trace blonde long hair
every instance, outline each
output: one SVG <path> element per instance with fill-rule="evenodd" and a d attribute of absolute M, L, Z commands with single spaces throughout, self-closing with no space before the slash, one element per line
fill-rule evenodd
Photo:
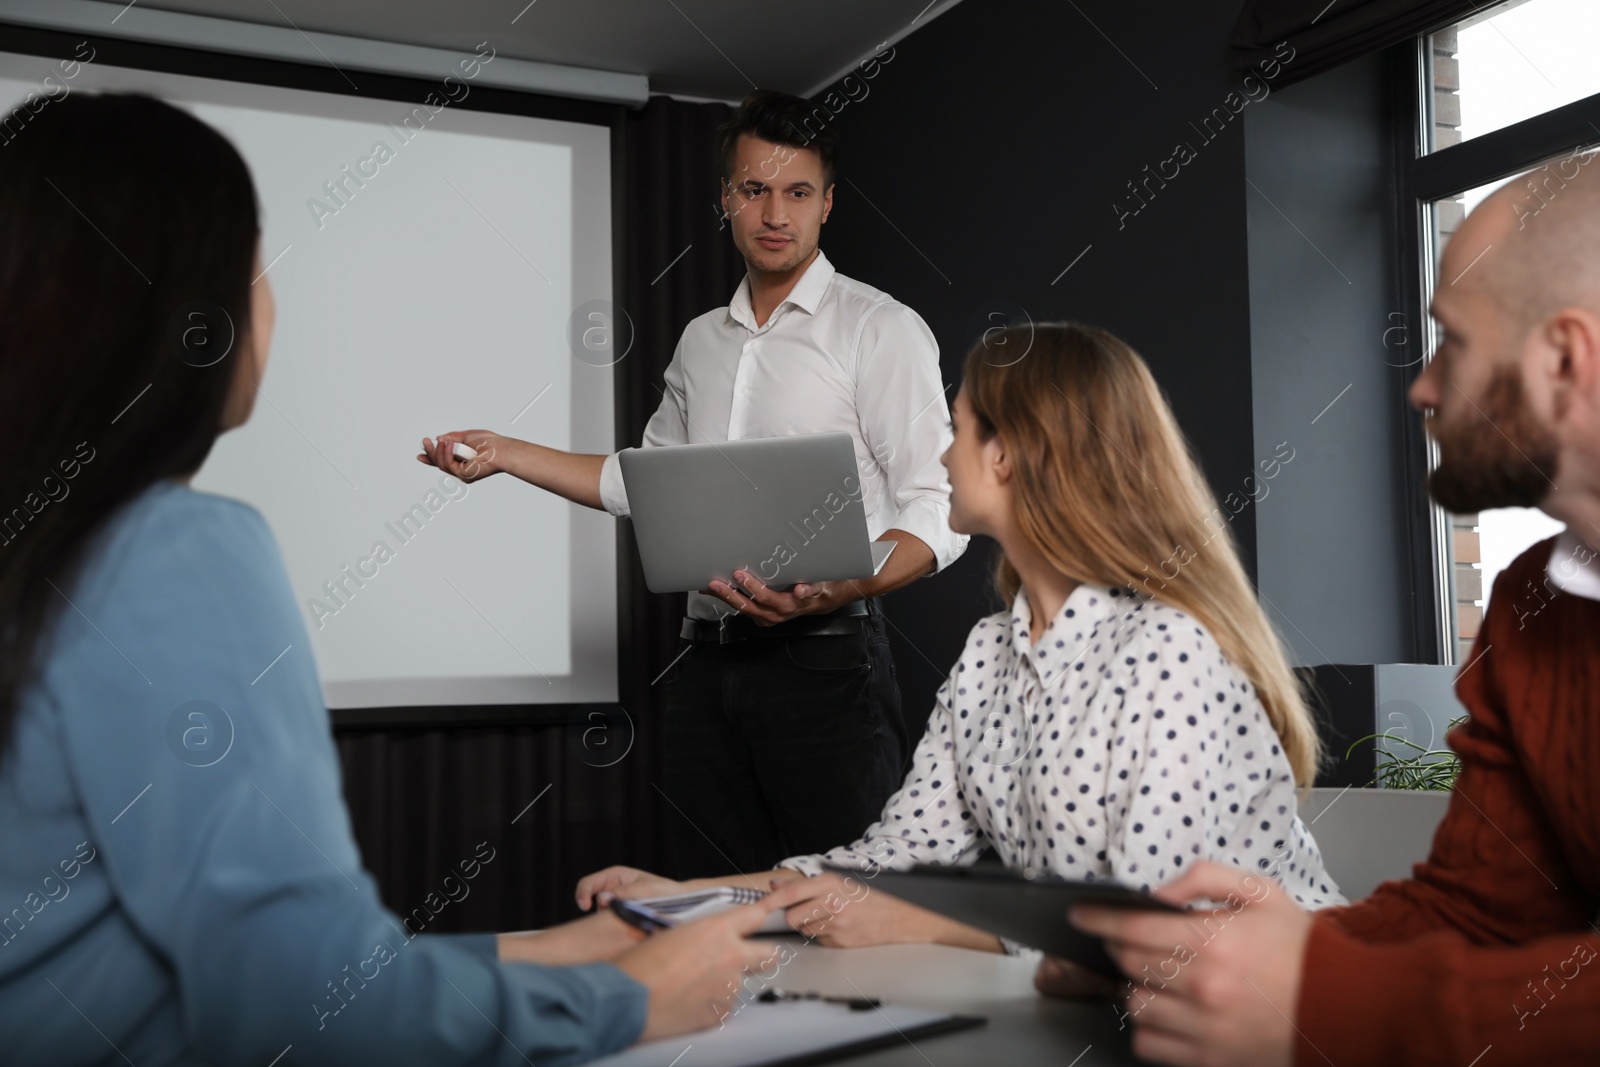
<path fill-rule="evenodd" d="M 1249 678 L 1280 740 L 1300 788 L 1311 786 L 1321 757 L 1317 731 L 1299 683 L 1243 569 L 1228 524 L 1148 367 L 1126 343 L 1102 329 L 1065 322 L 1010 327 L 987 336 L 968 353 L 962 385 L 983 437 L 1000 434 L 1013 464 L 1013 511 L 1022 536 L 1061 573 L 1080 582 L 1137 589 L 1182 610 L 1206 627 L 1227 658 Z M 994 576 L 1006 600 L 1015 598 L 1021 579 L 1003 555 Z"/>

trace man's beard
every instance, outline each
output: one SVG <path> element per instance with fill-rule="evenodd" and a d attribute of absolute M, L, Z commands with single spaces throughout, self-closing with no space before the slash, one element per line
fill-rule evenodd
<path fill-rule="evenodd" d="M 1445 510 L 1462 515 L 1495 508 L 1537 506 L 1550 494 L 1558 461 L 1558 441 L 1525 403 L 1518 367 L 1499 367 L 1493 373 L 1477 410 L 1460 414 L 1457 425 L 1443 426 L 1436 416 L 1430 419 L 1428 429 L 1440 446 L 1440 461 L 1428 481 L 1430 495 Z"/>

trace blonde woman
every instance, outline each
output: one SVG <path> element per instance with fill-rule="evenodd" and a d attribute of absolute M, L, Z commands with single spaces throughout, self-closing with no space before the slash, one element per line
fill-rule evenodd
<path fill-rule="evenodd" d="M 768 874 L 678 884 L 627 868 L 608 868 L 579 882 L 578 904 L 714 884 L 768 884 L 819 873 L 823 862 L 862 870 L 973 862 L 987 846 L 1009 867 L 1150 887 L 1175 879 L 1203 859 L 1268 874 L 1305 908 L 1344 903 L 1296 809 L 1297 791 L 1312 784 L 1320 755 L 1314 725 L 1278 640 L 1256 600 L 1219 509 L 1149 369 L 1130 347 L 1106 331 L 1064 322 L 1036 327 L 1025 359 L 991 363 L 990 351 L 1018 352 L 1030 343 L 1020 332 L 972 349 L 952 412 L 954 441 L 943 457 L 952 488 L 952 528 L 993 537 L 1002 549 L 995 580 L 1009 607 L 978 622 L 941 691 L 907 778 L 860 840 L 817 856 L 793 856 Z M 997 939 L 878 894 L 848 893 L 837 878 L 821 876 L 816 896 L 787 913 L 792 925 L 830 945 L 926 940 L 1000 951 Z"/>

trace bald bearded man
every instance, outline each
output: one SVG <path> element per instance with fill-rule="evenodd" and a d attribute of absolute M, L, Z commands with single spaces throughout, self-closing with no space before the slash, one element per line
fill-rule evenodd
<path fill-rule="evenodd" d="M 1176 903 L 1227 901 L 1227 907 L 1176 918 L 1087 908 L 1072 915 L 1081 928 L 1104 935 L 1129 981 L 1118 1016 L 1135 1027 L 1134 1051 L 1146 1059 L 1173 1064 L 1478 1065 L 1595 1063 L 1600 1032 L 1600 772 L 1600 563 L 1594 563 L 1600 541 L 1600 176 L 1600 168 L 1581 168 L 1536 215 L 1525 210 L 1520 179 L 1502 188 L 1471 215 L 1448 246 L 1431 312 L 1442 328 L 1442 343 L 1409 393 L 1441 451 L 1429 492 L 1445 509 L 1467 513 L 1504 506 L 1535 506 L 1567 525 L 1566 533 L 1532 547 L 1497 578 L 1471 661 L 1455 683 L 1471 719 L 1449 736 L 1462 770 L 1429 856 L 1408 880 L 1385 883 L 1364 901 L 1310 915 L 1265 879 L 1206 864 L 1157 893 Z M 1047 960 L 1037 981 L 1046 992 L 1088 989 L 1066 965 Z"/>

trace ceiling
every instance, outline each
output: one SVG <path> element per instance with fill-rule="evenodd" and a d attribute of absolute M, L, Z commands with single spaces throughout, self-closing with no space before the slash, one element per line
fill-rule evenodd
<path fill-rule="evenodd" d="M 799 4 L 737 0 L 483 0 L 146 0 L 141 7 L 468 52 L 487 41 L 501 56 L 648 76 L 651 93 L 736 101 L 756 85 L 808 96 L 832 82 L 887 41 L 892 43 L 955 5 L 960 0 L 806 0 Z"/>

